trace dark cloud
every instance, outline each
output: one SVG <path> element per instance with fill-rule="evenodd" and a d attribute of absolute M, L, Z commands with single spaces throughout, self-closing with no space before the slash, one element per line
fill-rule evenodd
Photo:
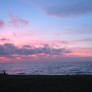
<path fill-rule="evenodd" d="M 12 44 L 7 43 L 3 45 L 0 45 L 0 57 L 11 57 L 13 55 L 32 55 L 43 54 L 41 53 L 51 55 L 57 55 L 67 53 L 71 53 L 71 51 L 67 50 L 64 48 L 57 48 L 59 49 L 53 48 L 48 45 L 47 44 L 42 47 L 36 48 L 32 46 L 28 45 L 26 45 L 20 48 L 15 46 Z"/>
<path fill-rule="evenodd" d="M 92 0 L 38 0 L 40 1 L 36 0 L 28 0 L 37 7 L 38 7 L 45 10 L 45 11 L 48 15 L 62 17 L 66 17 L 77 16 L 81 15 L 90 14 L 91 13 L 92 15 Z"/>
<path fill-rule="evenodd" d="M 5 38 L 1 38 L 0 41 L 6 41 L 4 42 L 9 41 L 11 40 Z"/>
<path fill-rule="evenodd" d="M 28 45 L 25 45 L 22 47 L 26 48 L 30 48 L 32 46 Z"/>

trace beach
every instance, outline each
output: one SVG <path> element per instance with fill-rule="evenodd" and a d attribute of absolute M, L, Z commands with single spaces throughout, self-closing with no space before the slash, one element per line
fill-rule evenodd
<path fill-rule="evenodd" d="M 92 90 L 92 75 L 0 75 L 0 92 L 91 92 Z"/>

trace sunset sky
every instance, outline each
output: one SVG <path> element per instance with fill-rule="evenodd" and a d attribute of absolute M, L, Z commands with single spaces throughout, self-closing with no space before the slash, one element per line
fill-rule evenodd
<path fill-rule="evenodd" d="M 34 61 L 32 62 L 57 61 L 91 61 L 92 59 L 92 0 L 0 0 L 0 62 L 21 62 L 26 61 L 24 62 L 29 62 Z"/>

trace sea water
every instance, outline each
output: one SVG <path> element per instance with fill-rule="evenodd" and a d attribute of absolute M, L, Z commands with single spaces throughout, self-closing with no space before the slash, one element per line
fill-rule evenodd
<path fill-rule="evenodd" d="M 53 62 L 23 62 L 19 63 L 21 62 L 11 63 L 0 63 L 0 71 L 1 71 L 5 70 L 8 74 L 19 75 L 91 75 L 92 73 L 92 62 L 55 62 L 51 61 Z"/>

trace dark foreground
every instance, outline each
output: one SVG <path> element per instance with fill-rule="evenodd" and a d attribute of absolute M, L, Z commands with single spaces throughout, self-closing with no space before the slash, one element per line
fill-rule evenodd
<path fill-rule="evenodd" d="M 32 75 L 0 75 L 0 92 L 92 92 L 92 76 L 83 75 L 75 76 L 43 76 L 39 75 L 39 76 L 34 75 L 30 76 Z"/>

